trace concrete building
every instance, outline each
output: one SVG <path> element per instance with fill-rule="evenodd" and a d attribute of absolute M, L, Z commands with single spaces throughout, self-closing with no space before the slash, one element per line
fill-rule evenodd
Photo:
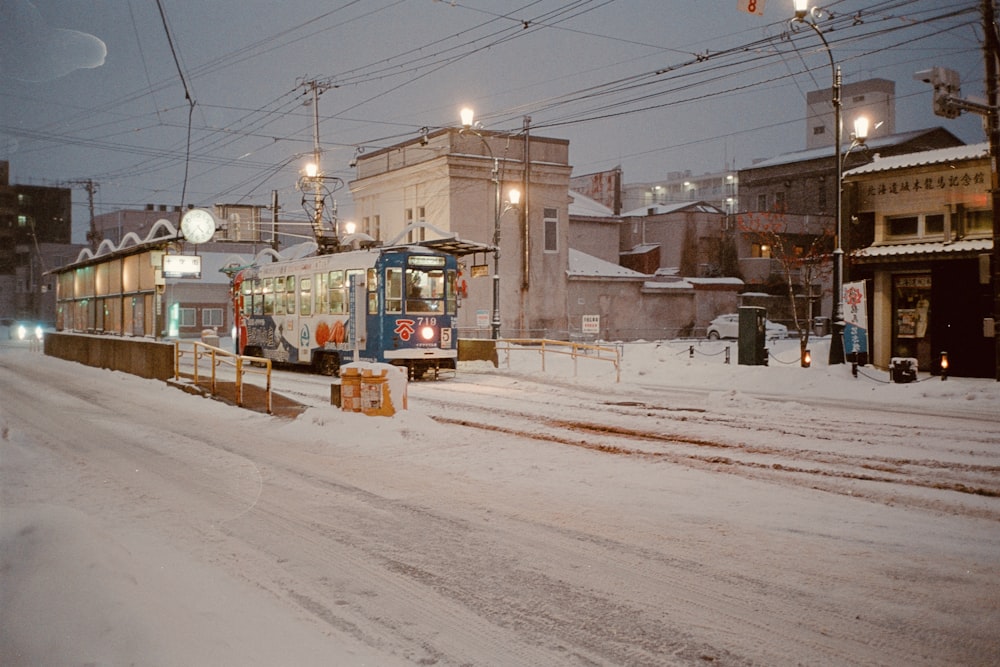
<path fill-rule="evenodd" d="M 817 237 L 827 236 L 830 251 L 833 247 L 837 191 L 836 160 L 832 145 L 822 147 L 783 155 L 761 161 L 739 172 L 741 208 L 734 220 L 741 276 L 747 282 L 747 289 L 762 295 L 756 304 L 767 307 L 774 320 L 786 322 L 791 316 L 784 279 L 785 270 L 774 253 L 773 238 L 759 230 L 779 230 L 790 253 L 809 248 Z M 939 127 L 873 138 L 863 147 L 845 143 L 841 149 L 846 170 L 871 162 L 877 156 L 885 157 L 915 153 L 931 149 L 960 146 L 963 142 L 945 129 Z M 812 285 L 796 284 L 796 293 L 814 302 L 813 314 L 830 316 L 832 312 L 831 274 L 827 271 L 819 273 L 820 281 Z M 871 242 L 871 226 L 846 224 L 842 246 L 846 252 Z"/>
<path fill-rule="evenodd" d="M 739 183 L 739 176 L 736 170 L 697 174 L 687 171 L 670 172 L 665 179 L 644 183 L 626 183 L 623 187 L 623 208 L 627 211 L 703 201 L 725 212 L 733 212 L 739 209 L 740 188 Z"/>
<path fill-rule="evenodd" d="M 841 106 L 842 126 L 845 130 L 845 135 L 853 127 L 856 118 L 863 116 L 870 120 L 869 138 L 873 140 L 895 134 L 895 85 L 893 81 L 882 79 L 870 79 L 860 82 L 843 84 L 841 88 Z M 833 145 L 835 133 L 832 89 L 828 87 L 819 90 L 808 92 L 806 98 L 806 149 L 814 149 Z"/>
<path fill-rule="evenodd" d="M 357 177 L 350 185 L 360 231 L 383 243 L 403 235 L 413 241 L 427 240 L 437 233 L 452 234 L 470 241 L 493 245 L 497 231 L 501 249 L 499 265 L 501 336 L 506 337 L 561 337 L 569 329 L 565 309 L 567 293 L 569 177 L 568 140 L 522 135 L 512 136 L 447 128 L 425 136 L 357 157 Z M 468 256 L 463 261 L 463 277 L 468 283 L 468 294 L 460 311 L 459 330 L 462 337 L 489 337 L 492 302 L 493 253 Z M 525 193 L 518 208 L 507 204 L 511 187 Z"/>
<path fill-rule="evenodd" d="M 21 320 L 48 324 L 55 321 L 55 280 L 46 272 L 77 252 L 81 246 L 71 244 L 71 190 L 67 188 L 14 184 L 9 183 L 9 162 L 0 161 L 0 320 L 8 321 Z"/>

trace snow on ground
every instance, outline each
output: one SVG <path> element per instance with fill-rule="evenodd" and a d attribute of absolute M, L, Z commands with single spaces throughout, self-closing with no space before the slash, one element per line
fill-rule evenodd
<path fill-rule="evenodd" d="M 846 507 L 834 496 L 816 499 L 796 487 L 777 495 L 769 484 L 680 471 L 636 471 L 620 460 L 593 464 L 553 448 L 524 448 L 503 434 L 483 433 L 481 442 L 449 442 L 453 428 L 427 417 L 433 400 L 446 400 L 449 383 L 411 385 L 411 408 L 390 418 L 345 414 L 329 404 L 329 379 L 281 377 L 278 388 L 290 387 L 313 406 L 294 422 L 246 413 L 186 395 L 159 383 L 46 358 L 22 345 L 5 345 L 0 331 L 0 389 L 8 396 L 0 406 L 0 662 L 6 665 L 53 664 L 450 664 L 455 663 L 504 664 L 503 649 L 452 645 L 444 628 L 434 635 L 436 653 L 409 646 L 386 629 L 384 637 L 359 636 L 339 616 L 365 604 L 364 594 L 331 612 L 300 592 L 293 594 L 311 614 L 290 612 L 270 587 L 275 565 L 228 553 L 240 523 L 252 519 L 265 481 L 253 455 L 298 457 L 310 466 L 326 464 L 333 455 L 341 472 L 366 462 L 373 445 L 402 468 L 368 482 L 391 496 L 423 498 L 421 469 L 439 476 L 440 493 L 460 495 L 462 483 L 503 494 L 526 516 L 533 512 L 534 481 L 556 488 L 558 501 L 539 492 L 538 499 L 555 515 L 594 524 L 618 541 L 662 532 L 660 505 L 670 500 L 672 522 L 690 522 L 688 539 L 711 546 L 726 525 L 725 549 L 699 566 L 722 569 L 737 552 L 750 563 L 761 550 L 759 577 L 768 577 L 765 535 L 775 533 L 792 544 L 814 524 L 859 548 L 857 562 L 832 574 L 848 596 L 851 568 L 868 568 L 865 552 L 881 539 L 904 559 L 918 533 L 927 533 L 927 568 L 937 560 L 968 569 L 940 591 L 983 590 L 981 621 L 1000 618 L 996 564 L 998 539 L 995 520 L 974 520 L 988 529 L 963 537 L 963 524 L 929 521 L 920 513 L 897 514 L 890 506 L 866 505 L 843 523 L 828 523 Z M 826 364 L 828 337 L 811 341 L 812 367 L 800 368 L 796 340 L 772 341 L 770 366 L 740 366 L 735 341 L 675 341 L 624 344 L 619 382 L 610 362 L 546 354 L 534 348 L 501 355 L 500 369 L 483 362 L 461 363 L 456 384 L 471 407 L 478 398 L 499 412 L 518 405 L 517 388 L 540 382 L 553 417 L 560 417 L 590 395 L 612 404 L 660 397 L 716 415 L 754 415 L 737 423 L 748 429 L 771 418 L 784 424 L 798 410 L 806 423 L 815 409 L 858 406 L 906 413 L 896 421 L 912 425 L 917 443 L 946 415 L 967 415 L 980 431 L 962 453 L 936 453 L 996 461 L 1000 430 L 1000 383 L 985 379 L 921 377 L 917 383 L 897 384 L 883 370 Z M 843 641 L 831 656 L 869 655 L 840 635 L 845 627 L 824 628 L 832 636 L 803 649 L 750 636 L 758 622 L 763 633 L 769 621 L 732 616 L 739 624 L 712 635 L 713 624 L 729 622 L 704 611 L 689 633 L 711 636 L 721 664 L 767 661 L 810 662 L 809 650 Z M 193 500 L 175 500 L 164 466 L 145 475 L 143 459 L 103 458 L 105 443 L 118 437 L 148 448 L 151 461 L 183 455 L 193 480 L 209 480 L 190 494 L 219 494 L 214 517 Z M 823 568 L 826 551 L 815 545 L 814 564 L 776 575 L 789 587 L 811 567 Z M 537 645 L 519 645 L 517 665 L 556 659 Z M 730 437 L 725 425 L 690 423 L 708 437 Z M 974 498 L 975 510 L 997 515 L 997 498 Z M 625 575 L 613 567 L 592 573 L 587 585 Z M 330 443 L 329 427 L 335 424 L 351 433 L 349 441 Z M 132 500 L 124 505 L 112 482 L 132 476 L 124 485 Z M 934 649 L 953 656 L 946 627 Z M 714 593 L 738 609 L 740 590 Z M 452 449 L 489 446 L 470 456 L 454 457 Z M 886 639 L 885 665 L 896 662 L 896 646 Z M 595 482 L 619 489 L 594 499 Z M 975 657 L 999 650 L 996 644 L 970 649 Z M 670 562 L 681 563 L 697 556 L 681 551 Z M 511 633 L 502 621 L 493 628 L 499 638 Z M 418 618 L 385 624 L 420 627 Z M 320 587 L 325 575 L 317 571 L 311 586 Z M 709 647 L 696 643 L 700 654 L 713 655 Z M 772 604 L 748 599 L 748 608 Z M 971 626 L 976 638 L 991 631 Z M 891 584 L 906 595 L 903 579 Z M 569 654 L 556 663 L 576 664 Z M 489 518 L 500 529 L 503 516 Z"/>

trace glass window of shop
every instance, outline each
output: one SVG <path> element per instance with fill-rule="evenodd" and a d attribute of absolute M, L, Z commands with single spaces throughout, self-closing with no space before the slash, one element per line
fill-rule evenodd
<path fill-rule="evenodd" d="M 932 363 L 931 356 L 930 324 L 931 310 L 931 286 L 932 282 L 930 273 L 897 274 L 893 278 L 893 335 L 892 356 L 917 358 L 919 369 L 929 369 Z"/>

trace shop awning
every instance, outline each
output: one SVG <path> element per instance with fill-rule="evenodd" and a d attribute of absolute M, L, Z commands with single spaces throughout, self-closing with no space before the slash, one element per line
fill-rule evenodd
<path fill-rule="evenodd" d="M 992 239 L 966 239 L 950 242 L 930 242 L 893 244 L 872 246 L 852 252 L 852 260 L 861 263 L 884 263 L 900 261 L 938 259 L 958 259 L 993 251 Z"/>

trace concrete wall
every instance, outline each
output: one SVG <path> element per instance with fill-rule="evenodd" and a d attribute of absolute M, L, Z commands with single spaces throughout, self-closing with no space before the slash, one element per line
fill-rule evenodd
<path fill-rule="evenodd" d="M 174 346 L 170 343 L 141 338 L 133 338 L 66 333 L 62 332 L 47 332 L 44 339 L 44 351 L 46 355 L 95 367 L 121 371 L 149 379 L 168 379 L 174 377 Z"/>

